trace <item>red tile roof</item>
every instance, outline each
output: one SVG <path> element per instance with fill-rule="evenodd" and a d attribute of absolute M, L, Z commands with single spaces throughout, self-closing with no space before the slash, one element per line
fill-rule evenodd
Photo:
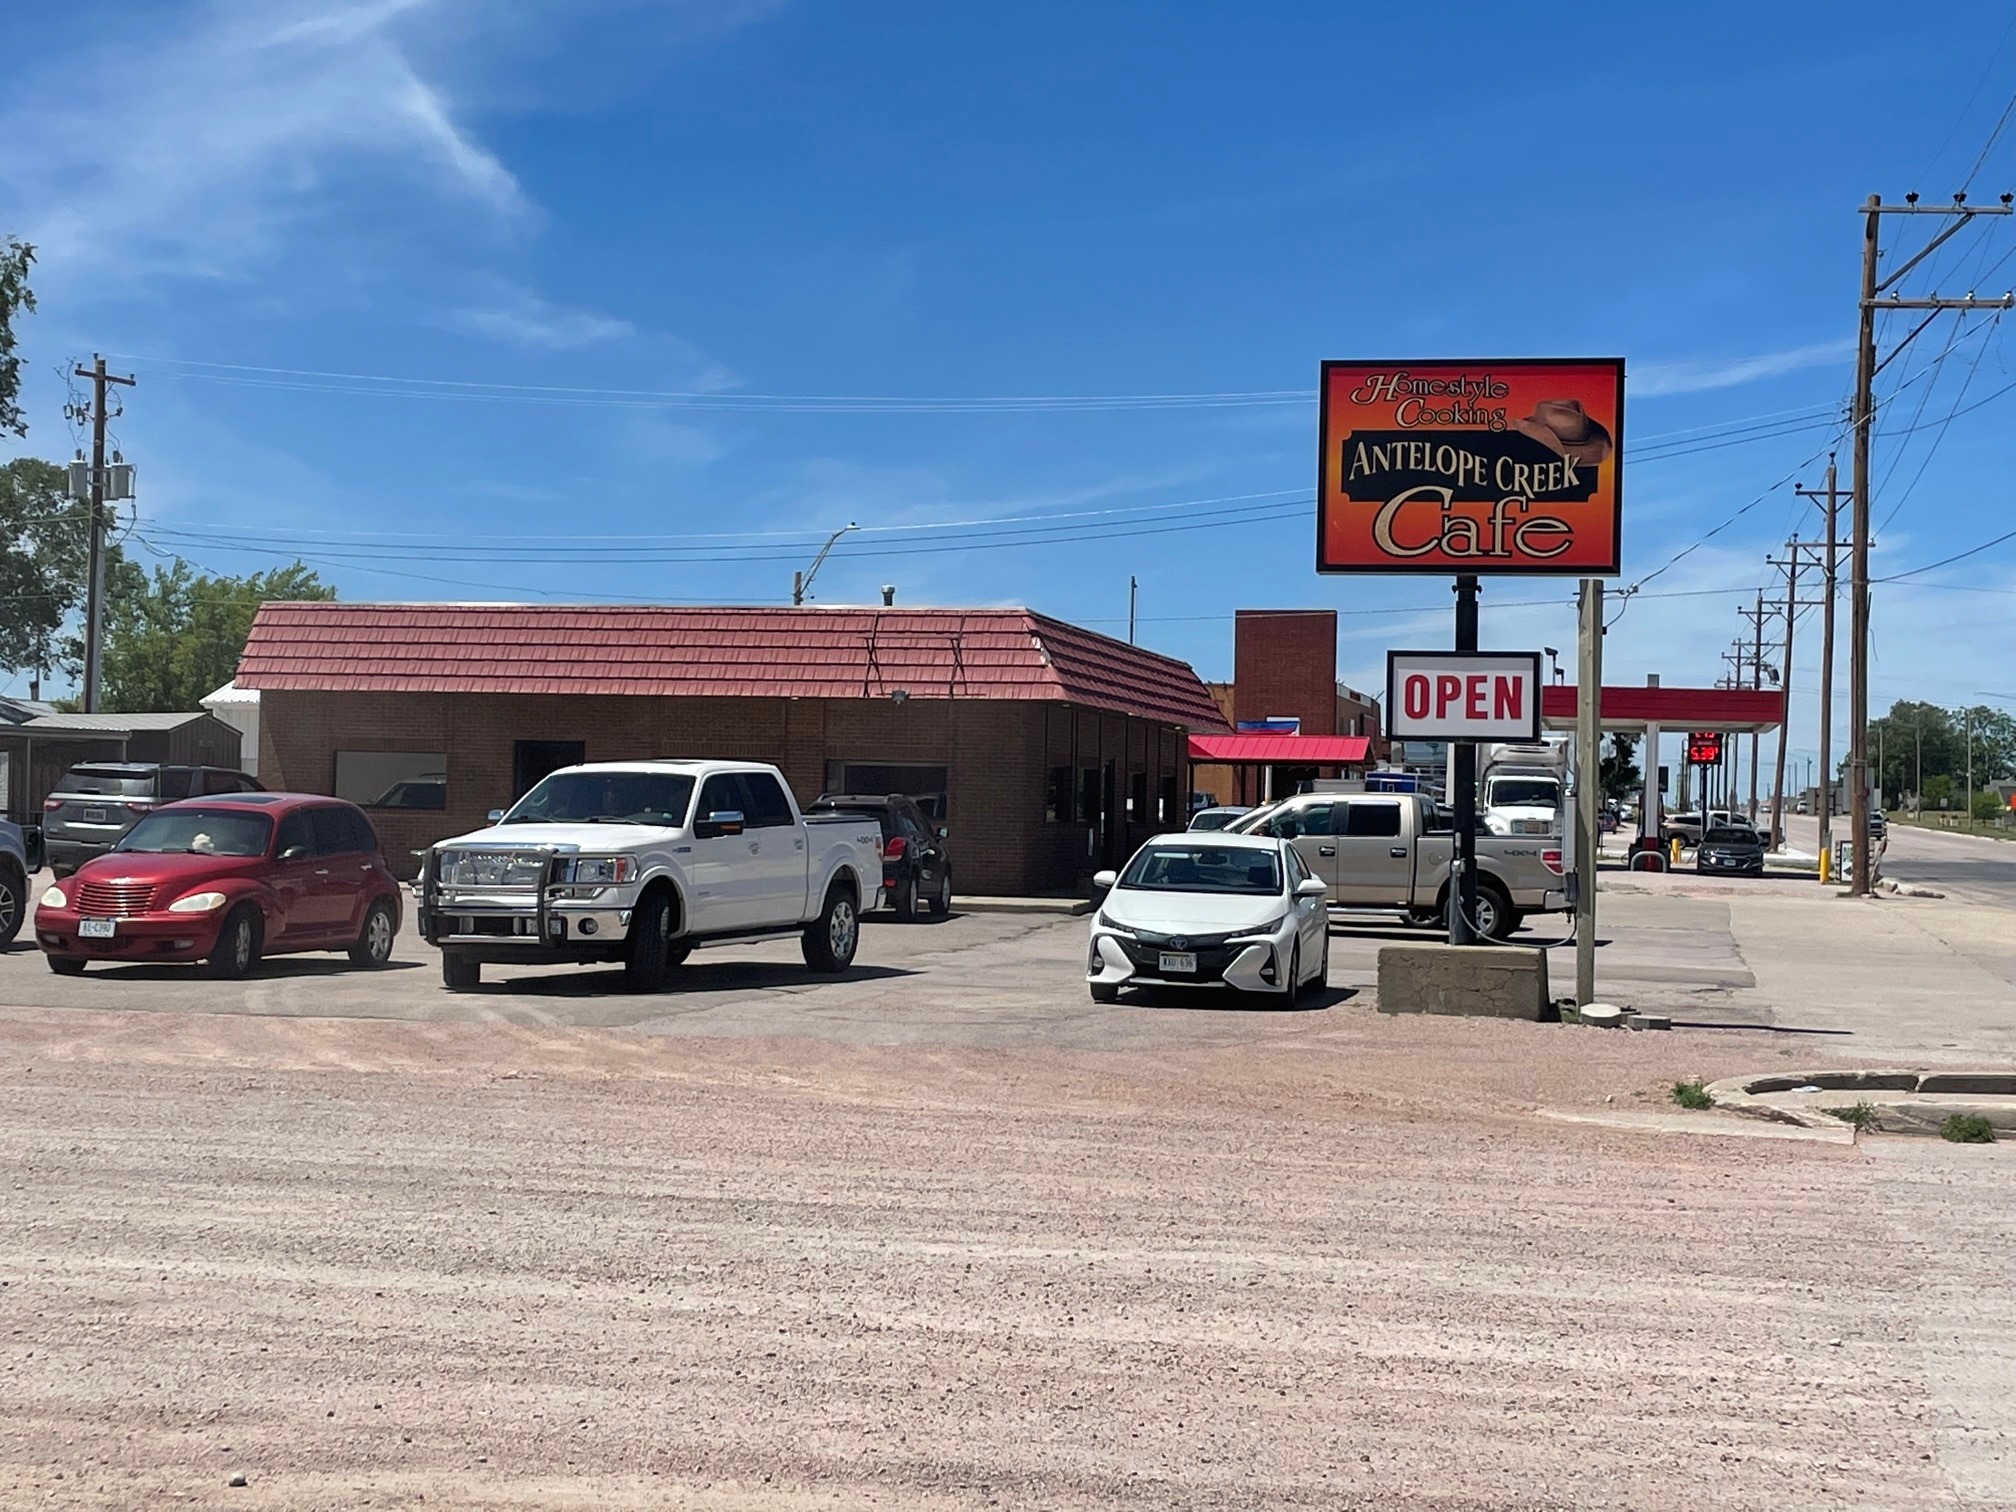
<path fill-rule="evenodd" d="M 1188 664 L 1023 609 L 717 608 L 268 603 L 258 611 L 237 675 L 239 687 L 290 691 L 882 698 L 901 688 L 912 698 L 1052 701 L 1164 720 L 1196 730 L 1223 730 L 1219 709 Z"/>
<path fill-rule="evenodd" d="M 1316 765 L 1359 765 L 1371 761 L 1372 741 L 1366 737 L 1242 733 L 1229 735 L 1192 735 L 1187 744 L 1192 761 L 1233 765 L 1264 763 Z"/>

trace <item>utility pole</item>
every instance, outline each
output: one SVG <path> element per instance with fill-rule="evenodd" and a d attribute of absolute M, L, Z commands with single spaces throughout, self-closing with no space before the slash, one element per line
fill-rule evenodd
<path fill-rule="evenodd" d="M 1970 706 L 1966 711 L 1965 717 L 1966 743 L 1966 790 L 1965 807 L 1963 812 L 1965 828 L 1971 833 L 1973 826 L 1973 770 L 1971 732 L 1971 719 L 1972 711 Z"/>
<path fill-rule="evenodd" d="M 2013 196 L 2005 193 L 1997 207 L 1966 206 L 1964 192 L 1955 195 L 1952 206 L 1919 205 L 1915 191 L 1900 205 L 1884 205 L 1878 196 L 1869 195 L 1862 208 L 1865 220 L 1860 292 L 1855 392 L 1851 417 L 1853 436 L 1853 526 L 1851 550 L 1851 672 L 1850 823 L 1854 853 L 1851 892 L 1859 897 L 1870 894 L 1875 869 L 1869 843 L 1868 698 L 1870 501 L 1869 455 L 1874 406 L 1873 385 L 1876 375 L 1945 310 L 2008 309 L 2016 305 L 2016 294 L 1983 300 L 1970 293 L 1963 298 L 1902 299 L 1895 289 L 1900 280 L 1979 215 L 2010 215 Z M 1879 226 L 1884 215 L 1928 214 L 1951 219 L 1923 248 L 1879 282 Z M 1879 362 L 1875 351 L 1875 315 L 1878 308 L 1924 310 L 1927 316 Z"/>
<path fill-rule="evenodd" d="M 1762 588 L 1757 591 L 1755 609 L 1746 613 L 1753 625 L 1753 646 L 1751 656 L 1751 690 L 1760 690 L 1762 685 L 1763 626 L 1766 616 Z M 1749 790 L 1746 815 L 1754 826 L 1758 807 L 1760 732 L 1753 730 L 1750 743 Z"/>
<path fill-rule="evenodd" d="M 105 504 L 107 499 L 106 442 L 108 385 L 134 386 L 135 377 L 109 374 L 103 356 L 95 354 L 92 368 L 76 367 L 73 375 L 92 381 L 92 453 L 86 500 L 89 509 L 87 589 L 84 672 L 81 699 L 83 713 L 98 712 L 103 630 Z"/>
<path fill-rule="evenodd" d="M 1136 615 L 1138 592 L 1138 579 L 1130 574 L 1129 585 L 1128 639 L 1130 646 L 1136 642 Z"/>
<path fill-rule="evenodd" d="M 1780 684 L 1784 697 L 1785 715 L 1781 717 L 1776 744 L 1775 770 L 1773 783 L 1770 832 L 1773 849 L 1782 849 L 1784 844 L 1783 806 L 1790 700 L 1792 682 L 1795 617 L 1799 606 L 1797 597 L 1799 562 L 1798 553 L 1790 548 L 1795 543 L 1788 543 L 1788 560 L 1782 564 L 1787 574 L 1787 589 L 1785 601 L 1784 641 L 1781 665 Z"/>
<path fill-rule="evenodd" d="M 1832 830 L 1833 770 L 1831 740 L 1835 625 L 1835 607 L 1838 595 L 1837 578 L 1838 557 L 1837 530 L 1839 499 L 1835 458 L 1830 454 L 1826 476 L 1825 501 L 1825 537 L 1820 562 L 1824 580 L 1822 607 L 1822 661 L 1819 711 L 1818 756 L 1819 784 L 1815 805 L 1819 829 L 1818 851 L 1822 856 L 1831 854 Z M 1799 495 L 1818 500 L 1820 491 L 1797 488 Z M 1789 700 L 1790 682 L 1788 674 L 1786 689 Z"/>

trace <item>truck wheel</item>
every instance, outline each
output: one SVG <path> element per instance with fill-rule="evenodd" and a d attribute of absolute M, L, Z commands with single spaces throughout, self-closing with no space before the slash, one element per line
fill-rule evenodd
<path fill-rule="evenodd" d="M 801 941 L 805 963 L 814 971 L 829 974 L 844 972 L 852 963 L 858 948 L 859 925 L 854 898 L 844 885 L 836 882 L 829 890 L 819 916 L 806 927 Z"/>
<path fill-rule="evenodd" d="M 1518 917 L 1508 898 L 1497 885 L 1480 881 L 1477 890 L 1477 900 L 1473 918 L 1474 927 L 1479 937 L 1495 942 L 1503 942 L 1518 928 Z"/>
<path fill-rule="evenodd" d="M 648 893 L 635 909 L 625 965 L 625 985 L 627 990 L 638 993 L 661 992 L 667 983 L 672 965 L 672 911 L 668 897 L 661 891 Z"/>
<path fill-rule="evenodd" d="M 893 894 L 893 906 L 898 919 L 907 922 L 915 920 L 918 910 L 918 888 L 916 875 L 914 871 L 897 885 Z"/>
<path fill-rule="evenodd" d="M 476 959 L 445 950 L 442 954 L 442 969 L 444 988 L 453 991 L 468 991 L 479 987 L 481 979 L 481 963 Z"/>
<path fill-rule="evenodd" d="M 4 949 L 13 943 L 23 926 L 27 911 L 27 885 L 24 875 L 12 865 L 0 866 L 0 949 Z"/>

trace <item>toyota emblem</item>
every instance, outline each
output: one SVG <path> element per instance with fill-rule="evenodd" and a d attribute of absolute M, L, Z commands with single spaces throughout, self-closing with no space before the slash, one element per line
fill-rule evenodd
<path fill-rule="evenodd" d="M 1172 949 L 1179 951 L 1186 950 L 1190 943 L 1188 939 L 1183 937 L 1172 937 L 1169 942 Z"/>

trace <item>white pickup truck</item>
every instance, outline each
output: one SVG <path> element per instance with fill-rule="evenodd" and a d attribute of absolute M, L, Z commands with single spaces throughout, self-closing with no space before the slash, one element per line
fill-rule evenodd
<path fill-rule="evenodd" d="M 844 972 L 857 952 L 861 901 L 879 887 L 882 874 L 880 825 L 842 813 L 805 817 L 776 767 L 750 763 L 657 760 L 575 766 L 553 772 L 484 830 L 438 843 L 427 852 L 418 885 L 420 933 L 442 951 L 444 984 L 455 991 L 476 987 L 484 964 L 621 962 L 630 991 L 658 991 L 693 949 L 796 934 L 811 970 Z"/>

